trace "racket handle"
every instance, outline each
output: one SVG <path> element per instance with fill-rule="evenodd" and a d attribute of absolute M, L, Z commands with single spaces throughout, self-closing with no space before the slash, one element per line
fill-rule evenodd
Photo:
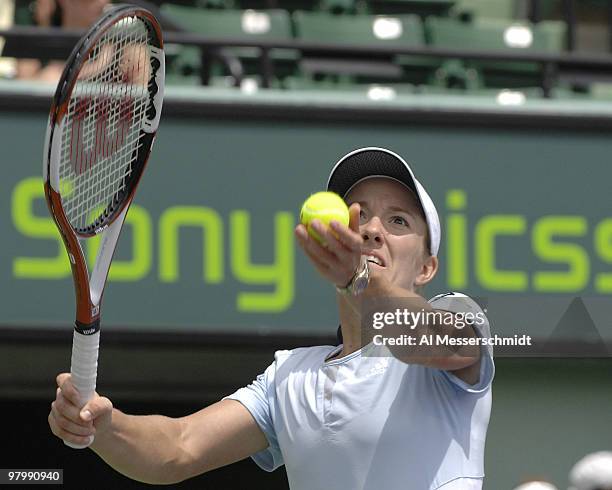
<path fill-rule="evenodd" d="M 71 375 L 73 384 L 80 394 L 80 407 L 83 407 L 94 395 L 96 387 L 97 369 L 99 346 L 100 330 L 96 330 L 94 334 L 84 335 L 75 329 L 73 338 L 73 342 L 71 364 Z M 76 449 L 81 449 L 87 447 L 93 442 L 93 437 L 89 444 L 83 445 L 78 445 L 64 441 L 67 446 Z M 78 327 L 83 328 L 79 324 Z"/>

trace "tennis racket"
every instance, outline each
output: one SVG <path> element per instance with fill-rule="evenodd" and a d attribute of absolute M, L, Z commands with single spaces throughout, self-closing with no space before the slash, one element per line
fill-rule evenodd
<path fill-rule="evenodd" d="M 143 8 L 128 5 L 114 8 L 103 16 L 76 45 L 67 62 L 53 98 L 45 140 L 43 175 L 47 204 L 65 244 L 71 265 L 76 295 L 76 319 L 73 340 L 71 363 L 72 380 L 80 395 L 81 407 L 94 396 L 96 385 L 100 329 L 100 307 L 107 276 L 122 226 L 151 151 L 161 115 L 164 84 L 165 64 L 161 28 L 152 14 Z M 98 236 L 100 241 L 97 257 L 92 270 L 88 270 L 84 252 L 84 243 Z"/>

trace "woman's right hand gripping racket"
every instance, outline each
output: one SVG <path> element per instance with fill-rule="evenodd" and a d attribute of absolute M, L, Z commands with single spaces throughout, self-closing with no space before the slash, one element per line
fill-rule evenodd
<path fill-rule="evenodd" d="M 58 227 L 66 247 L 71 265 L 76 295 L 76 315 L 71 364 L 72 380 L 79 393 L 81 407 L 95 395 L 100 328 L 100 306 L 107 275 L 122 226 L 150 153 L 159 123 L 162 106 L 165 66 L 161 28 L 152 14 L 144 9 L 128 5 L 115 8 L 104 15 L 77 44 L 67 62 L 53 99 L 46 136 L 43 167 L 45 193 L 49 209 Z M 85 261 L 84 244 L 96 236 L 100 237 L 99 248 L 95 264 L 90 272 Z M 66 443 L 72 447 L 86 447 Z"/>

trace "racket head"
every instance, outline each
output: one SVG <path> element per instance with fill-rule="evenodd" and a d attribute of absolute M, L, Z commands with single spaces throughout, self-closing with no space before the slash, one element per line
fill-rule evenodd
<path fill-rule="evenodd" d="M 100 312 L 96 305 L 91 305 L 86 262 L 79 241 L 102 233 L 120 216 L 124 216 L 146 165 L 158 127 L 162 107 L 165 67 L 161 29 L 155 17 L 145 9 L 128 5 L 113 8 L 101 17 L 79 41 L 67 61 L 53 98 L 45 140 L 43 163 L 43 174 L 47 204 L 65 242 L 72 267 L 77 293 L 77 321 L 90 324 Z"/>

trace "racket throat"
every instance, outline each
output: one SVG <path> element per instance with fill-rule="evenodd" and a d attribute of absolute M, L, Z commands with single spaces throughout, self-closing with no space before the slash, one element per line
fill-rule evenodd
<path fill-rule="evenodd" d="M 92 309 L 97 307 L 99 315 L 99 307 L 102 297 L 106 281 L 116 246 L 129 206 L 130 205 L 126 205 L 117 218 L 112 224 L 105 229 L 101 235 L 100 245 L 97 254 L 95 265 L 91 273 L 90 280 L 90 298 Z"/>

